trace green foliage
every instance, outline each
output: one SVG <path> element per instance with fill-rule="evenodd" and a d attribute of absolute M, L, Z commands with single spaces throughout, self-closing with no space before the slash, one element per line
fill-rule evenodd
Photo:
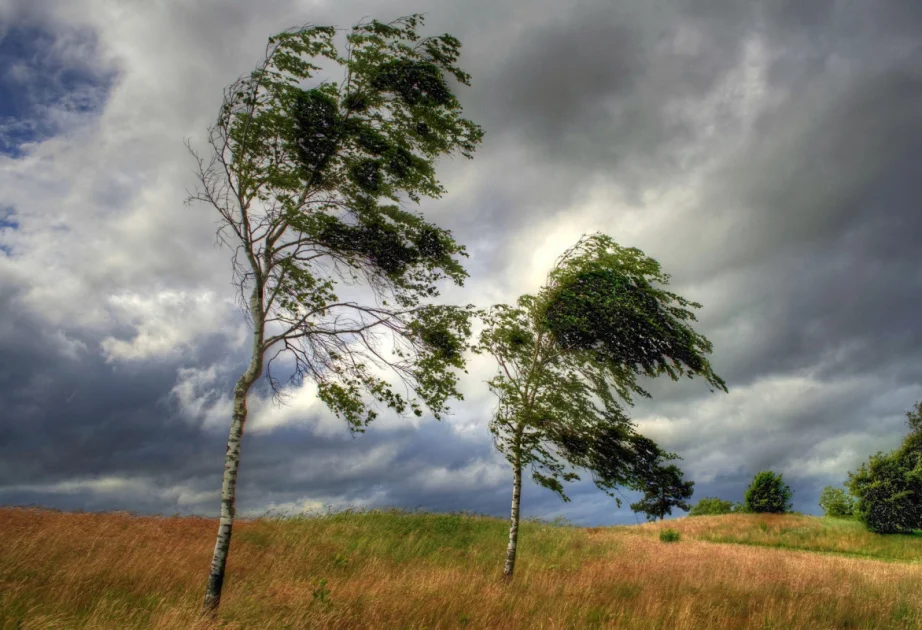
<path fill-rule="evenodd" d="M 906 413 L 910 430 L 899 449 L 887 454 L 880 452 L 874 455 L 854 473 L 850 473 L 847 487 L 856 499 L 854 514 L 871 531 L 882 534 L 907 533 L 922 527 L 922 400 Z"/>
<path fill-rule="evenodd" d="M 783 480 L 783 475 L 774 473 L 770 471 L 763 471 L 756 474 L 752 482 L 745 492 L 745 506 L 748 512 L 757 513 L 785 513 L 790 511 L 792 492 Z"/>
<path fill-rule="evenodd" d="M 625 357 L 585 349 L 561 337 L 552 323 L 560 320 L 553 309 L 559 307 L 562 291 L 567 293 L 567 312 L 579 316 L 580 297 L 574 293 L 574 278 L 585 272 L 622 275 L 625 283 L 642 280 L 665 283 L 669 278 L 659 272 L 659 266 L 636 249 L 623 249 L 606 236 L 599 234 L 584 237 L 561 257 L 549 275 L 548 284 L 536 295 L 522 295 L 516 306 L 498 305 L 480 314 L 485 324 L 476 349 L 494 356 L 500 371 L 487 383 L 499 401 L 490 426 L 497 448 L 516 466 L 531 466 L 534 480 L 567 500 L 563 483 L 580 479 L 577 470 L 589 470 L 597 486 L 612 495 L 617 486 L 640 487 L 655 468 L 650 463 L 666 456 L 653 442 L 637 434 L 618 399 L 631 403 L 631 394 L 649 395 L 637 384 L 638 371 Z M 686 316 L 668 308 L 673 299 L 689 305 L 677 296 L 652 289 L 644 295 L 667 309 L 666 321 L 678 329 Z M 678 363 L 689 375 L 700 374 L 717 387 L 726 388 L 702 357 L 692 367 Z M 601 289 L 582 305 L 584 315 L 598 313 L 611 297 Z M 710 351 L 710 347 L 702 336 L 686 336 L 689 353 Z"/>
<path fill-rule="evenodd" d="M 663 542 L 669 543 L 673 542 L 677 542 L 681 539 L 680 532 L 674 529 L 662 529 L 659 534 L 659 539 Z"/>
<path fill-rule="evenodd" d="M 327 587 L 327 580 L 324 578 L 320 580 L 317 588 L 313 590 L 312 595 L 313 600 L 325 605 L 330 604 L 329 595 L 330 591 Z"/>
<path fill-rule="evenodd" d="M 596 235 L 583 240 L 565 254 L 551 273 L 549 285 L 543 293 L 540 317 L 545 328 L 561 348 L 584 355 L 587 359 L 609 367 L 616 366 L 627 389 L 643 394 L 633 377 L 641 374 L 652 377 L 667 373 L 674 381 L 683 375 L 704 377 L 712 387 L 726 391 L 725 382 L 712 371 L 706 355 L 712 351 L 712 344 L 688 324 L 697 320 L 692 310 L 701 306 L 655 285 L 668 285 L 669 276 L 661 271 L 660 264 L 635 248 L 623 248 L 605 235 Z"/>
<path fill-rule="evenodd" d="M 837 518 L 851 518 L 854 514 L 855 500 L 842 489 L 830 486 L 823 487 L 820 497 L 819 504 L 823 510 L 825 516 Z"/>
<path fill-rule="evenodd" d="M 209 136 L 211 157 L 198 159 L 201 187 L 192 199 L 211 204 L 222 217 L 221 239 L 235 250 L 234 274 L 252 322 L 260 333 L 254 351 L 261 356 L 273 349 L 266 367 L 271 386 L 279 393 L 283 384 L 272 370 L 281 356 L 294 384 L 306 379 L 316 382 L 320 399 L 356 432 L 376 417 L 376 406 L 421 415 L 425 406 L 438 418 L 450 398 L 458 398 L 457 377 L 469 334 L 469 308 L 425 306 L 425 301 L 438 295 L 437 285 L 445 279 L 460 285 L 467 275 L 459 261 L 468 254 L 450 233 L 400 205 L 444 193 L 435 175 L 434 160 L 455 153 L 470 158 L 483 136 L 481 128 L 466 118 L 448 80 L 469 86 L 470 77 L 457 66 L 461 42 L 449 35 L 421 38 L 417 33 L 423 17 L 414 14 L 387 24 L 374 20 L 357 24 L 347 35 L 344 55 L 334 45 L 335 27 L 310 25 L 270 37 L 264 61 L 226 90 L 224 103 Z M 320 60 L 343 71 L 341 81 L 313 82 Z M 352 297 L 358 284 L 371 292 L 365 305 Z"/>
<path fill-rule="evenodd" d="M 694 481 L 684 481 L 682 471 L 675 465 L 664 466 L 657 463 L 641 481 L 641 487 L 644 493 L 643 499 L 630 505 L 632 511 L 645 513 L 648 520 L 662 519 L 667 515 L 671 515 L 674 507 L 687 511 L 692 508 L 688 502 L 693 493 Z"/>
<path fill-rule="evenodd" d="M 621 276 L 625 284 L 668 282 L 668 277 L 660 272 L 658 264 L 638 250 L 622 248 L 605 235 L 597 234 L 583 238 L 560 257 L 549 275 L 547 284 L 537 295 L 522 295 L 516 306 L 498 305 L 481 313 L 485 326 L 475 350 L 491 354 L 497 361 L 500 371 L 487 383 L 499 401 L 490 426 L 496 447 L 515 465 L 532 467 L 534 481 L 567 500 L 563 483 L 580 479 L 577 470 L 588 470 L 597 486 L 613 496 L 618 485 L 641 489 L 662 459 L 676 457 L 664 453 L 650 440 L 638 435 L 618 399 L 631 403 L 632 394 L 649 395 L 637 384 L 638 371 L 625 356 L 588 350 L 561 337 L 552 323 L 560 320 L 554 309 L 560 309 L 562 291 L 566 296 L 566 312 L 586 320 L 586 314 L 596 314 L 617 297 L 606 294 L 603 287 L 584 300 L 582 316 L 574 279 L 585 273 Z M 725 390 L 725 386 L 700 354 L 711 350 L 706 339 L 690 332 L 684 337 L 689 353 L 700 357 L 691 366 L 669 359 L 669 374 L 703 375 L 711 384 Z M 668 306 L 674 301 L 684 305 L 691 305 L 677 296 L 652 288 L 643 295 L 661 306 L 667 314 L 658 323 L 681 329 L 681 320 L 693 318 Z M 674 336 L 669 343 L 678 344 Z"/>
<path fill-rule="evenodd" d="M 705 516 L 727 514 L 736 511 L 732 502 L 723 500 L 716 497 L 702 497 L 691 509 L 688 516 Z"/>
<path fill-rule="evenodd" d="M 854 473 L 850 473 L 848 485 L 851 492 L 857 499 L 854 513 L 871 531 L 882 534 L 907 533 L 920 526 L 922 518 L 922 495 L 919 486 L 917 469 L 909 466 L 909 461 L 898 452 L 888 453 L 878 453 L 874 455 Z"/>
<path fill-rule="evenodd" d="M 906 412 L 907 422 L 910 429 L 910 436 L 917 436 L 922 434 L 922 399 L 913 406 L 913 408 Z"/>

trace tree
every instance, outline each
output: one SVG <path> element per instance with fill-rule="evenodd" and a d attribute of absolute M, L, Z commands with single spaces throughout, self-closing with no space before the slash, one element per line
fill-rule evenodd
<path fill-rule="evenodd" d="M 776 474 L 771 471 L 758 472 L 744 494 L 746 510 L 753 513 L 784 513 L 790 511 L 792 506 L 791 502 L 792 490 L 784 483 L 782 474 Z"/>
<path fill-rule="evenodd" d="M 485 325 L 476 350 L 491 354 L 498 363 L 498 372 L 487 384 L 499 400 L 490 424 L 496 448 L 505 455 L 514 470 L 509 539 L 503 575 L 508 579 L 513 575 L 517 549 L 522 470 L 529 466 L 534 481 L 568 501 L 563 483 L 580 479 L 577 470 L 588 470 L 597 486 L 611 495 L 618 486 L 638 487 L 650 463 L 663 455 L 653 441 L 638 435 L 618 400 L 631 404 L 632 394 L 650 396 L 638 383 L 638 376 L 703 377 L 715 388 L 726 391 L 726 385 L 712 370 L 705 356 L 712 345 L 688 326 L 697 305 L 653 285 L 669 282 L 657 262 L 636 249 L 620 247 L 608 236 L 597 234 L 583 237 L 559 258 L 538 295 L 522 295 L 515 306 L 497 305 L 481 313 Z"/>
<path fill-rule="evenodd" d="M 922 435 L 922 399 L 915 404 L 913 408 L 906 412 L 907 424 L 910 429 L 909 436 L 918 435 Z"/>
<path fill-rule="evenodd" d="M 871 531 L 882 534 L 907 533 L 922 527 L 922 400 L 906 413 L 910 430 L 899 448 L 889 453 L 877 452 L 855 472 L 849 474 L 848 488 L 855 499 L 854 514 Z"/>
<path fill-rule="evenodd" d="M 912 472 L 907 463 L 897 452 L 887 453 L 878 453 L 873 455 L 854 473 L 849 474 L 849 489 L 857 498 L 854 512 L 857 517 L 870 531 L 881 534 L 908 533 L 920 526 L 920 506 L 919 495 L 913 485 L 907 482 L 907 478 Z"/>
<path fill-rule="evenodd" d="M 236 383 L 222 489 L 220 524 L 203 609 L 213 612 L 219 604 L 232 528 L 241 440 L 247 415 L 246 396 L 265 370 L 268 382 L 278 396 L 286 384 L 315 383 L 321 400 L 354 431 L 361 431 L 383 406 L 399 413 L 431 411 L 438 419 L 450 398 L 459 398 L 456 370 L 464 369 L 463 352 L 469 333 L 469 309 L 425 304 L 438 293 L 437 284 L 447 279 L 461 285 L 466 274 L 459 259 L 467 254 L 449 232 L 425 221 L 419 213 L 401 208 L 402 201 L 441 196 L 443 189 L 435 177 L 434 162 L 439 156 L 456 153 L 470 158 L 483 133 L 478 126 L 462 117 L 460 104 L 449 86 L 448 76 L 467 86 L 470 78 L 456 64 L 461 44 L 450 35 L 422 38 L 415 33 L 423 18 L 413 15 L 385 24 L 375 20 L 357 24 L 346 37 L 345 58 L 336 51 L 334 27 L 306 26 L 270 37 L 264 60 L 250 73 L 227 88 L 217 122 L 209 130 L 209 157 L 194 154 L 198 164 L 199 187 L 189 200 L 206 203 L 220 214 L 219 240 L 233 249 L 233 272 L 240 300 L 253 331 L 249 366 Z M 318 69 L 316 59 L 341 67 L 343 80 L 304 87 Z"/>
<path fill-rule="evenodd" d="M 648 520 L 663 520 L 666 515 L 671 515 L 674 507 L 687 511 L 692 507 L 687 501 L 693 494 L 694 481 L 683 481 L 683 472 L 675 464 L 667 466 L 656 466 L 642 483 L 644 494 L 643 498 L 630 506 L 633 511 L 645 513 Z"/>
<path fill-rule="evenodd" d="M 838 518 L 851 518 L 854 513 L 854 499 L 841 488 L 830 486 L 825 486 L 821 492 L 819 503 L 824 512 L 824 516 Z"/>
<path fill-rule="evenodd" d="M 723 500 L 716 497 L 702 497 L 691 509 L 688 516 L 704 516 L 728 514 L 737 511 L 733 503 L 729 501 Z"/>

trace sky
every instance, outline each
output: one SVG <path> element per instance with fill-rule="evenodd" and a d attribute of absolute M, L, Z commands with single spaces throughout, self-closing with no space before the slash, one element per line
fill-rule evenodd
<path fill-rule="evenodd" d="M 448 194 L 418 206 L 429 220 L 450 229 L 471 254 L 465 287 L 445 289 L 445 300 L 488 306 L 537 290 L 553 260 L 582 234 L 599 231 L 660 261 L 677 293 L 701 303 L 697 328 L 715 344 L 711 363 L 730 391 L 713 395 L 702 381 L 650 382 L 652 396 L 628 410 L 642 431 L 676 454 L 696 494 L 738 501 L 759 470 L 779 471 L 794 491 L 794 509 L 817 515 L 820 488 L 839 484 L 874 451 L 895 449 L 906 431 L 904 412 L 922 397 L 922 65 L 922 2 L 902 1 L 577 0 L 366 1 L 358 0 L 159 0 L 0 0 L 0 503 L 74 510 L 125 510 L 143 514 L 218 514 L 232 385 L 247 363 L 247 327 L 234 302 L 229 251 L 215 245 L 216 214 L 184 201 L 196 182 L 184 139 L 199 147 L 220 106 L 223 88 L 256 66 L 269 35 L 304 23 L 348 27 L 364 17 L 388 20 L 414 12 L 426 13 L 425 34 L 451 33 L 463 42 L 461 64 L 473 82 L 458 92 L 467 117 L 484 126 L 485 139 L 474 160 L 443 160 L 436 169 Z M 461 383 L 465 397 L 443 421 L 383 416 L 357 437 L 319 404 L 309 383 L 276 405 L 262 383 L 252 392 L 236 503 L 240 514 L 386 506 L 507 516 L 511 494 L 512 468 L 494 451 L 487 425 L 495 403 L 485 384 L 496 365 L 478 356 Z M 522 515 L 596 525 L 635 523 L 640 518 L 584 480 L 569 487 L 570 503 L 527 481 L 523 493 Z"/>

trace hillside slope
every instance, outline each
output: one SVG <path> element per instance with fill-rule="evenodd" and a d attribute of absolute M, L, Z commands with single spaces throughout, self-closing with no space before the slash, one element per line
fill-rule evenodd
<path fill-rule="evenodd" d="M 737 515 L 684 519 L 640 526 L 586 529 L 527 523 L 522 528 L 519 565 L 513 583 L 506 585 L 499 581 L 507 533 L 504 520 L 473 516 L 368 511 L 307 518 L 240 521 L 235 529 L 221 611 L 215 628 L 408 628 L 687 628 L 922 628 L 922 539 L 915 537 L 877 537 L 849 523 L 809 517 L 764 517 Z M 197 618 L 217 525 L 211 519 L 137 517 L 125 514 L 86 514 L 0 507 L 0 628 L 112 628 L 205 629 Z M 663 526 L 685 532 L 680 543 L 663 544 L 656 535 Z M 796 550 L 798 546 L 828 553 Z"/>

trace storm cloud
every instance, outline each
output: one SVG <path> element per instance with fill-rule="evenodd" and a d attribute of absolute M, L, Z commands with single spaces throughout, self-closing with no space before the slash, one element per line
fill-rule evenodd
<path fill-rule="evenodd" d="M 220 103 L 223 87 L 256 64 L 269 34 L 303 23 L 350 25 L 367 15 L 384 20 L 424 10 L 430 35 L 449 31 L 463 42 L 462 64 L 474 80 L 459 92 L 466 114 L 485 128 L 485 142 L 473 160 L 444 161 L 438 171 L 449 194 L 419 207 L 430 219 L 452 230 L 471 253 L 465 287 L 445 289 L 445 299 L 484 306 L 536 290 L 555 257 L 582 234 L 598 230 L 661 261 L 678 293 L 700 302 L 699 329 L 714 342 L 713 366 L 728 383 L 730 394 L 710 394 L 703 383 L 657 381 L 630 412 L 644 431 L 684 458 L 681 464 L 701 496 L 740 500 L 751 475 L 765 468 L 785 473 L 798 510 L 815 514 L 821 486 L 838 483 L 873 451 L 894 448 L 905 431 L 903 412 L 922 397 L 922 211 L 922 7 L 912 2 L 583 1 L 369 2 L 160 2 L 127 6 L 114 0 L 5 1 L 0 11 L 0 503 L 161 513 L 216 514 L 232 385 L 246 363 L 246 329 L 230 283 L 229 252 L 215 246 L 215 216 L 183 201 L 195 182 L 183 139 L 199 144 Z M 512 472 L 493 448 L 487 426 L 494 404 L 484 383 L 495 367 L 479 356 L 463 381 L 465 398 L 444 421 L 384 417 L 355 437 L 317 401 L 309 384 L 276 405 L 263 383 L 255 392 L 243 448 L 238 505 L 244 513 L 352 506 L 391 506 L 506 515 Z M 524 515 L 567 517 L 584 524 L 635 522 L 634 514 L 594 488 L 588 479 L 572 485 L 570 504 L 531 484 L 525 488 Z"/>

